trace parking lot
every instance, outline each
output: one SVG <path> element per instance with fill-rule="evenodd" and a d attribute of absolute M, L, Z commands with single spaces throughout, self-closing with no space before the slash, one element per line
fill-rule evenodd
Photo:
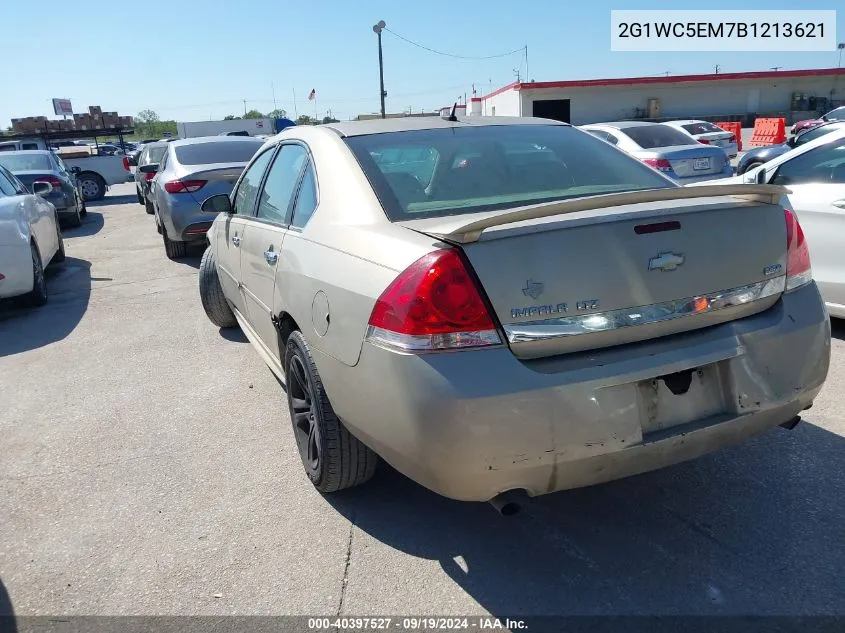
<path fill-rule="evenodd" d="M 830 376 L 820 397 L 795 430 L 777 429 L 746 444 L 686 464 L 600 486 L 536 498 L 516 517 L 502 518 L 487 505 L 456 502 L 434 495 L 383 465 L 370 485 L 324 498 L 302 473 L 281 386 L 240 332 L 217 330 L 204 315 L 196 287 L 200 252 L 178 263 L 167 259 L 151 218 L 135 200 L 133 183 L 114 187 L 102 202 L 91 204 L 82 228 L 65 230 L 68 259 L 49 275 L 49 304 L 31 312 L 0 305 L 0 427 L 4 455 L 0 472 L 5 517 L 0 522 L 0 575 L 14 614 L 438 614 L 491 614 L 502 617 L 529 614 L 842 614 L 845 559 L 845 403 L 845 323 L 835 322 Z"/>

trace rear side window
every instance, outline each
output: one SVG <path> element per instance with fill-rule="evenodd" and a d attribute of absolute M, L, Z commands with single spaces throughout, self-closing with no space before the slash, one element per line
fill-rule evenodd
<path fill-rule="evenodd" d="M 155 163 L 160 163 L 167 149 L 167 146 L 159 146 L 155 147 L 150 147 L 143 150 L 139 161 L 139 165 L 143 165 Z"/>
<path fill-rule="evenodd" d="M 642 148 L 647 149 L 672 146 L 685 145 L 699 145 L 696 141 L 680 131 L 664 125 L 655 124 L 655 125 L 634 126 L 621 128 L 621 132 L 625 134 Z"/>
<path fill-rule="evenodd" d="M 695 135 L 719 132 L 723 132 L 725 131 L 713 124 L 706 122 L 698 122 L 700 123 L 684 124 L 681 127 L 691 134 Z"/>
<path fill-rule="evenodd" d="M 8 154 L 4 155 L 0 155 L 0 163 L 11 172 L 32 171 L 51 171 L 55 168 L 46 154 Z"/>
<path fill-rule="evenodd" d="M 344 140 L 355 155 L 389 218 L 395 220 L 465 214 L 598 194 L 676 186 L 635 159 L 607 145 L 588 133 L 564 125 L 487 125 L 407 131 L 348 137 Z"/>
<path fill-rule="evenodd" d="M 181 165 L 194 165 L 220 163 L 248 163 L 263 144 L 259 141 L 213 142 L 183 145 L 175 147 L 176 159 Z"/>
<path fill-rule="evenodd" d="M 291 226 L 303 228 L 316 209 L 317 201 L 316 181 L 313 166 L 310 161 L 306 168 L 300 187 L 294 209 L 291 222 Z"/>

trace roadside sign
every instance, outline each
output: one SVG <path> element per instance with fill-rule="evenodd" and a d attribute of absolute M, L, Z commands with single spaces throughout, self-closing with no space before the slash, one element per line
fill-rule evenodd
<path fill-rule="evenodd" d="M 54 111 L 55 115 L 73 115 L 73 110 L 71 102 L 69 99 L 54 98 L 52 99 Z"/>

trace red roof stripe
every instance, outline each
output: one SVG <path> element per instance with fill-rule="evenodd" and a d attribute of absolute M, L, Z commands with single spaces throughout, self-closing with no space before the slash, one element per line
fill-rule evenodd
<path fill-rule="evenodd" d="M 527 90 L 561 88 L 570 88 L 656 84 L 670 84 L 692 82 L 743 80 L 758 79 L 807 77 L 822 76 L 845 76 L 845 68 L 825 68 L 817 69 L 731 73 L 687 75 L 619 78 L 547 82 L 521 83 L 514 82 L 484 96 L 484 100 L 511 89 L 518 90 Z"/>

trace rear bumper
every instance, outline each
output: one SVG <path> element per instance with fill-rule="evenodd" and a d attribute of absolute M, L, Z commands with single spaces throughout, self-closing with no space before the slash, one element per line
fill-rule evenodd
<path fill-rule="evenodd" d="M 4 277 L 0 282 L 0 298 L 6 298 L 24 294 L 32 290 L 33 279 L 32 268 L 32 258 L 29 243 L 23 242 L 21 244 L 7 245 L 0 246 L 0 272 Z"/>
<path fill-rule="evenodd" d="M 218 214 L 214 213 L 204 213 L 200 208 L 200 204 L 189 196 L 185 199 L 180 199 L 187 194 L 167 195 L 166 205 L 159 205 L 159 215 L 166 228 L 170 239 L 181 241 L 191 241 L 199 239 L 205 239 L 205 231 L 198 234 L 193 234 L 188 231 L 201 226 L 210 226 Z"/>
<path fill-rule="evenodd" d="M 599 483 L 687 460 L 735 443 L 792 419 L 814 400 L 827 375 L 830 350 L 830 323 L 814 283 L 783 296 L 775 306 L 761 314 L 698 331 L 610 349 L 521 363 L 507 348 L 423 355 L 398 354 L 365 343 L 358 365 L 350 368 L 320 353 L 315 359 L 334 407 L 348 429 L 399 470 L 433 491 L 455 499 L 483 501 L 509 489 L 525 489 L 531 496 Z M 720 395 L 711 402 L 698 391 L 694 401 L 710 408 L 698 418 L 698 406 L 691 406 L 686 394 L 651 401 L 646 394 L 655 377 L 698 368 L 713 379 L 711 385 Z M 665 422 L 667 413 L 684 423 Z M 664 419 L 663 429 L 655 420 Z"/>

